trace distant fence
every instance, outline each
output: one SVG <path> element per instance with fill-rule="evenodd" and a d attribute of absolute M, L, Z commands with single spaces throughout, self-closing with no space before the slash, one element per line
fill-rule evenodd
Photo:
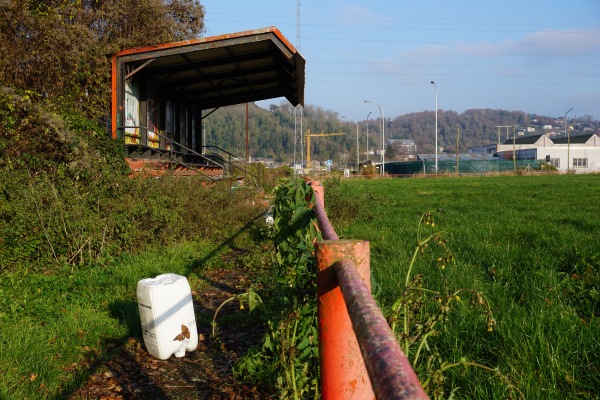
<path fill-rule="evenodd" d="M 540 160 L 516 160 L 516 164 L 513 160 L 497 159 L 492 160 L 459 160 L 458 165 L 458 174 L 480 174 L 510 172 L 515 170 L 515 164 L 517 169 L 529 168 L 533 169 L 539 167 Z M 385 170 L 386 174 L 395 175 L 410 175 L 423 174 L 427 175 L 436 174 L 435 167 L 435 162 L 427 161 L 410 161 L 408 162 L 389 162 L 385 164 Z M 442 174 L 447 173 L 457 173 L 457 165 L 456 161 L 440 161 L 438 164 L 438 173 Z"/>
<path fill-rule="evenodd" d="M 396 338 L 371 294 L 370 287 L 370 253 L 368 241 L 340 240 L 329 221 L 324 209 L 324 189 L 320 182 L 311 182 L 311 186 L 315 192 L 316 202 L 315 207 L 318 224 L 324 240 L 316 243 L 319 339 L 321 366 L 321 393 L 324 400 L 340 399 L 415 400 L 428 398 Z"/>

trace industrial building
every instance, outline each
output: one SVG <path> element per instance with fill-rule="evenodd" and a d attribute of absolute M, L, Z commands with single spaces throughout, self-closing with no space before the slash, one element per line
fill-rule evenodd
<path fill-rule="evenodd" d="M 588 173 L 595 172 L 600 172 L 600 138 L 596 133 L 589 134 L 557 137 L 551 137 L 546 134 L 517 137 L 505 140 L 502 144 L 496 145 L 496 155 L 502 159 L 534 160 L 548 163 L 555 167 L 562 172 Z"/>

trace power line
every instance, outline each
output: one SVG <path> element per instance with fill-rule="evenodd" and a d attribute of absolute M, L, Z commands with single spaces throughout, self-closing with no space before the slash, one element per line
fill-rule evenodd
<path fill-rule="evenodd" d="M 469 18 L 462 18 L 421 16 L 409 15 L 397 16 L 385 14 L 387 15 L 345 15 L 344 18 L 349 21 L 354 21 L 362 23 L 368 22 L 372 22 L 379 26 L 384 22 L 391 24 L 433 24 L 437 26 L 440 24 L 454 24 L 462 26 L 519 26 L 537 24 L 548 24 L 554 26 L 572 26 L 571 21 L 567 22 L 563 19 L 540 19 L 538 20 L 530 18 L 519 20 L 514 18 L 506 19 L 489 18 L 485 19 L 479 18 L 476 20 Z M 289 14 L 268 14 L 268 11 L 254 9 L 250 10 L 236 9 L 237 14 L 247 17 L 256 17 L 261 21 L 281 21 L 290 20 Z M 210 14 L 205 18 L 205 22 L 252 22 L 254 21 L 213 18 L 211 16 L 222 16 L 226 18 L 232 16 L 232 10 L 228 8 L 211 8 Z M 305 20 L 314 21 L 325 21 L 322 25 L 313 24 L 310 26 L 331 26 L 331 15 L 324 16 L 324 12 L 303 12 Z M 586 19 L 579 18 L 577 21 L 579 25 L 584 24 L 596 24 L 598 20 L 594 18 Z M 341 27 L 347 27 L 347 25 L 338 25 Z"/>
<path fill-rule="evenodd" d="M 370 39 L 340 38 L 320 37 L 305 37 L 304 39 L 321 41 L 325 40 L 330 41 L 340 41 L 356 43 L 356 42 L 373 43 L 400 43 L 407 44 L 411 43 L 418 44 L 457 44 L 457 41 L 428 41 L 406 40 L 396 40 L 378 39 L 376 40 Z M 483 44 L 487 45 L 510 46 L 516 45 L 523 46 L 600 46 L 600 43 L 544 43 L 508 42 L 460 42 L 460 45 L 469 45 L 480 46 Z"/>
<path fill-rule="evenodd" d="M 446 51 L 426 51 L 398 50 L 394 50 L 393 54 L 415 54 L 462 55 L 482 55 L 505 56 L 566 56 L 573 55 L 573 53 L 559 53 L 555 52 L 549 53 L 527 53 L 523 52 L 517 53 L 493 52 L 485 52 L 475 51 L 471 52 L 465 51 L 454 51 L 450 50 Z M 307 50 L 314 51 L 337 52 L 348 52 L 352 51 L 364 53 L 375 53 L 390 54 L 391 52 L 389 49 L 385 51 L 380 50 L 358 49 L 347 49 L 325 48 L 304 48 Z M 583 56 L 599 56 L 600 53 L 587 53 Z"/>
<path fill-rule="evenodd" d="M 470 63 L 466 64 L 434 63 L 405 63 L 383 62 L 374 61 L 372 62 L 337 61 L 315 61 L 311 60 L 310 64 L 329 64 L 358 65 L 370 65 L 393 66 L 432 66 L 455 67 L 505 67 L 534 68 L 563 68 L 586 67 L 600 67 L 600 64 L 546 64 L 542 65 L 526 64 L 480 64 Z"/>
<path fill-rule="evenodd" d="M 538 74 L 540 73 L 532 74 L 516 74 L 518 73 L 510 74 L 476 74 L 468 73 L 470 74 L 450 73 L 434 73 L 438 76 L 450 76 L 483 77 L 598 77 L 600 74 Z M 367 72 L 335 71 L 317 71 L 308 69 L 306 73 L 325 74 L 332 74 L 337 75 L 341 74 L 356 75 L 366 75 L 407 76 L 430 76 L 431 72 L 423 73 L 386 72 Z"/>
<path fill-rule="evenodd" d="M 570 83 L 553 82 L 537 83 L 518 83 L 514 82 L 492 83 L 456 83 L 444 82 L 444 86 L 593 86 L 600 85 L 600 81 L 596 82 Z M 321 83 L 341 84 L 345 85 L 352 84 L 387 85 L 423 85 L 428 82 L 388 82 L 366 81 L 358 81 L 354 80 L 350 81 L 341 81 L 315 80 L 307 79 L 306 82 L 313 84 Z"/>
<path fill-rule="evenodd" d="M 410 27 L 404 26 L 400 27 L 391 25 L 383 26 L 357 25 L 327 24 L 318 24 L 304 23 L 302 26 L 329 29 L 336 28 L 353 29 L 351 30 L 363 29 L 402 31 L 450 32 L 478 32 L 501 33 L 536 33 L 540 30 L 525 29 L 475 29 L 453 28 L 438 28 L 440 27 L 431 28 L 422 26 Z M 252 23 L 256 24 L 258 23 L 272 25 L 274 20 L 267 20 L 255 21 L 245 20 L 205 19 L 205 25 L 211 22 L 230 23 Z M 599 35 L 600 31 L 596 30 L 569 30 L 567 31 L 561 31 L 560 34 L 582 34 Z M 291 22 L 277 22 L 281 26 L 290 26 L 295 25 Z"/>

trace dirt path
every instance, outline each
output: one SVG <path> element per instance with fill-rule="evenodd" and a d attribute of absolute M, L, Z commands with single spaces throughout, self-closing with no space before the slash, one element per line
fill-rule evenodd
<path fill-rule="evenodd" d="M 149 354 L 138 338 L 129 338 L 125 343 L 114 348 L 109 359 L 89 377 L 85 383 L 68 398 L 71 399 L 209 399 L 269 399 L 273 396 L 241 383 L 232 375 L 232 367 L 236 360 L 252 345 L 260 342 L 262 332 L 260 327 L 237 323 L 233 326 L 227 326 L 225 321 L 220 327 L 220 341 L 218 345 L 210 339 L 211 327 L 206 323 L 198 323 L 199 343 L 196 351 L 188 353 L 182 358 L 171 357 L 167 360 L 159 360 Z M 193 292 L 194 305 L 197 316 L 204 320 L 212 318 L 215 309 L 226 299 L 240 292 L 238 285 L 248 279 L 243 271 L 236 269 L 214 269 L 205 273 L 202 278 L 207 282 L 207 289 L 201 293 Z M 219 311 L 219 319 L 240 312 L 239 303 L 232 302 Z"/>

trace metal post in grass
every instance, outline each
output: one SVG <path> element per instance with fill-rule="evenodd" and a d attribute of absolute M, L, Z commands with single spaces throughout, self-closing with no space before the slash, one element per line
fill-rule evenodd
<path fill-rule="evenodd" d="M 567 173 L 569 173 L 571 164 L 570 157 L 570 137 L 567 125 L 567 115 L 571 110 L 572 112 L 573 108 L 570 108 L 566 113 L 564 118 L 565 134 L 567 138 Z"/>
<path fill-rule="evenodd" d="M 338 261 L 349 257 L 354 261 L 362 279 L 370 289 L 370 253 L 368 241 L 340 241 L 324 212 L 324 188 L 321 182 L 314 181 L 309 184 L 315 193 L 317 221 L 325 241 L 316 242 L 318 314 L 319 343 L 321 372 L 321 393 L 323 399 L 371 399 L 375 398 L 361 352 L 336 275 L 335 266 Z"/>
<path fill-rule="evenodd" d="M 375 105 L 379 108 L 381 121 L 381 147 L 382 145 L 381 152 L 381 170 L 380 172 L 382 176 L 385 176 L 385 122 L 384 113 L 382 107 L 378 104 L 368 100 L 364 100 L 364 103 L 370 103 Z"/>
<path fill-rule="evenodd" d="M 438 96 L 437 87 L 436 83 L 432 79 L 431 84 L 434 85 L 435 91 L 435 109 L 436 107 L 435 116 L 435 173 L 438 174 Z"/>

